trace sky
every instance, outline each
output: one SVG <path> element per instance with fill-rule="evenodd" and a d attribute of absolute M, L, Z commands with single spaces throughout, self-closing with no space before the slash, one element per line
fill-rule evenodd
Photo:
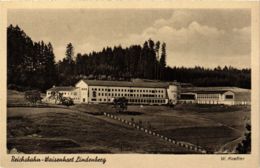
<path fill-rule="evenodd" d="M 109 46 L 111 47 L 120 45 L 126 47 L 135 44 L 142 44 L 149 39 L 166 43 L 167 55 L 167 65 L 172 66 L 182 66 L 187 67 L 202 66 L 210 68 L 219 66 L 224 67 L 225 65 L 240 68 L 251 68 L 251 19 L 250 10 L 244 9 L 141 9 L 47 9 L 10 9 L 8 12 L 8 24 L 18 25 L 34 41 L 52 42 L 56 61 L 65 57 L 66 45 L 71 42 L 74 47 L 75 53 L 88 53 L 94 51 L 100 51 L 105 47 Z"/>

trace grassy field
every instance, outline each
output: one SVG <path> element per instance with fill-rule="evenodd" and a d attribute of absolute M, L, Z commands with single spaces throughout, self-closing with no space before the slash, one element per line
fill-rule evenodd
<path fill-rule="evenodd" d="M 101 104 L 97 105 L 91 104 L 82 104 L 66 108 L 61 106 L 36 108 L 34 107 L 9 107 L 7 112 L 8 120 L 7 130 L 8 144 L 8 149 L 15 148 L 25 153 L 192 153 L 156 137 L 150 136 L 126 126 L 119 122 L 107 118 L 103 116 L 103 112 L 112 113 L 122 118 L 136 123 L 172 139 L 189 142 L 203 147 L 209 151 L 214 152 L 220 149 L 234 147 L 236 143 L 240 143 L 237 139 L 244 135 L 244 119 L 250 119 L 250 108 L 238 106 L 229 107 L 225 106 L 208 106 L 186 105 L 179 105 L 173 108 L 165 106 L 129 106 L 127 112 L 123 113 L 116 113 L 112 105 Z M 13 105 L 25 103 L 22 92 L 8 91 L 8 103 Z M 232 141 L 232 145 L 227 144 Z"/>
<path fill-rule="evenodd" d="M 131 121 L 150 129 L 154 130 L 154 131 L 170 138 L 176 139 L 176 140 L 189 142 L 203 147 L 209 151 L 212 152 L 218 151 L 223 145 L 240 137 L 244 135 L 244 127 L 245 119 L 250 119 L 250 107 L 225 107 L 213 106 L 207 110 L 205 110 L 205 106 L 193 106 L 193 107 L 189 105 L 186 110 L 185 105 L 179 105 L 179 107 L 173 108 L 162 106 L 129 106 L 128 112 L 115 115 L 126 120 Z M 107 109 L 112 109 L 111 107 Z"/>
<path fill-rule="evenodd" d="M 24 94 L 25 96 L 24 92 L 20 92 L 15 90 L 8 90 L 7 95 L 7 104 L 10 105 L 24 105 L 29 103 L 28 101 L 24 99 Z M 42 98 L 46 96 L 45 95 L 44 93 L 41 93 L 41 96 Z"/>
<path fill-rule="evenodd" d="M 180 153 L 185 152 L 183 149 L 159 139 L 142 133 L 131 128 L 109 123 L 84 113 L 71 110 L 59 109 L 58 108 L 54 109 L 22 108 L 8 108 L 8 144 L 9 148 L 15 148 L 25 153 L 133 153 Z"/>

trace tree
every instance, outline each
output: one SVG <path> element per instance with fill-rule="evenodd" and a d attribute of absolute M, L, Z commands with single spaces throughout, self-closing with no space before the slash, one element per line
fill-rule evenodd
<path fill-rule="evenodd" d="M 116 110 L 116 112 L 123 112 L 127 110 L 128 102 L 128 101 L 125 97 L 121 97 L 119 98 L 115 98 L 114 101 L 114 106 Z"/>
<path fill-rule="evenodd" d="M 158 62 L 160 58 L 160 41 L 157 41 L 155 45 L 156 59 L 155 70 L 156 76 L 155 74 L 155 79 L 158 79 L 159 77 L 159 66 Z"/>
<path fill-rule="evenodd" d="M 159 61 L 160 69 L 160 78 L 163 79 L 164 79 L 165 76 L 164 71 L 165 73 L 166 61 L 166 45 L 165 41 L 162 45 L 162 48 L 160 62 Z"/>
<path fill-rule="evenodd" d="M 246 154 L 251 153 L 251 126 L 250 124 L 246 124 L 246 127 L 247 131 L 245 133 L 245 139 L 240 143 L 238 145 L 236 149 L 236 151 L 240 154 Z"/>
<path fill-rule="evenodd" d="M 198 66 L 194 68 L 178 67 L 171 67 L 167 66 L 166 57 L 166 44 L 159 41 L 154 43 L 152 39 L 145 41 L 143 45 L 131 45 L 125 48 L 121 46 L 105 47 L 100 51 L 95 51 L 88 53 L 76 54 L 78 58 L 74 59 L 74 47 L 70 42 L 66 47 L 65 58 L 56 63 L 52 43 L 36 42 L 32 41 L 30 37 L 18 26 L 10 25 L 7 29 L 7 80 L 8 86 L 22 90 L 38 89 L 44 91 L 54 85 L 74 85 L 80 79 L 84 78 L 97 79 L 102 77 L 102 79 L 125 80 L 129 80 L 132 78 L 158 79 L 166 81 L 171 81 L 176 80 L 179 82 L 190 83 L 196 86 L 233 86 L 251 89 L 251 69 L 238 69 L 228 66 L 224 66 L 224 68 L 218 67 L 214 69 L 204 68 Z"/>
<path fill-rule="evenodd" d="M 61 100 L 62 105 L 64 105 L 69 106 L 74 105 L 73 99 L 68 97 L 63 97 Z"/>
<path fill-rule="evenodd" d="M 42 99 L 39 91 L 35 90 L 30 90 L 32 91 L 26 91 L 25 94 L 25 99 L 34 104 L 39 101 L 41 101 L 41 99 Z"/>
<path fill-rule="evenodd" d="M 162 54 L 161 52 L 160 64 L 161 68 L 165 68 L 166 64 L 166 43 L 163 43 L 162 46 L 162 52 L 161 50 Z"/>
<path fill-rule="evenodd" d="M 72 63 L 74 59 L 74 48 L 72 44 L 73 43 L 69 43 L 66 48 L 66 53 L 65 54 L 66 58 L 65 59 L 70 63 Z"/>
<path fill-rule="evenodd" d="M 53 85 L 56 81 L 56 73 L 53 49 L 51 43 L 46 44 L 42 41 L 38 42 L 33 42 L 30 37 L 29 37 L 21 30 L 19 26 L 13 27 L 11 24 L 7 29 L 7 70 L 8 84 L 14 84 L 22 88 L 28 88 L 39 89 L 42 91 L 48 88 Z"/>

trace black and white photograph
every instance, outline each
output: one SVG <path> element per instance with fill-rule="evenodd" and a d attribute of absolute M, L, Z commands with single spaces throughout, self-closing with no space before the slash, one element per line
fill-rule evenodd
<path fill-rule="evenodd" d="M 0 2 L 0 56 L 0 84 L 0 104 L 1 108 L 0 119 L 0 167 L 7 168 L 53 167 L 130 168 L 136 167 L 189 168 L 217 168 L 221 167 L 232 168 L 256 168 L 259 164 L 259 153 L 260 69 L 260 7 L 258 2 L 204 1 L 148 1 L 144 0 L 129 2 L 124 1 L 90 0 L 91 1 L 60 2 L 56 1 L 44 2 Z"/>
<path fill-rule="evenodd" d="M 252 151 L 251 138 L 251 88 L 252 84 L 251 39 L 252 24 L 251 10 L 246 8 L 217 9 L 153 8 L 137 9 L 105 8 L 57 9 L 51 8 L 19 9 L 15 8 L 7 10 L 7 27 L 5 27 L 7 40 L 7 74 L 6 151 L 7 155 L 18 154 L 140 154 L 169 155 L 173 156 L 191 154 L 195 155 L 246 154 L 250 155 Z"/>

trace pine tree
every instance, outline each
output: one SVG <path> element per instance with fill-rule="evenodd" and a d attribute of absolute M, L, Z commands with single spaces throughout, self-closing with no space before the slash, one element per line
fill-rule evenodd
<path fill-rule="evenodd" d="M 160 52 L 160 41 L 157 41 L 155 45 L 156 59 L 155 70 L 156 76 L 155 74 L 155 79 L 158 79 L 159 77 L 159 61 L 160 57 L 159 59 L 160 55 L 159 56 Z"/>
<path fill-rule="evenodd" d="M 164 79 L 165 74 L 164 73 L 166 65 L 166 44 L 167 43 L 163 42 L 162 47 L 161 56 L 159 64 L 160 68 L 160 77 L 158 78 L 163 79 Z"/>
<path fill-rule="evenodd" d="M 65 52 L 66 58 L 65 59 L 70 63 L 72 63 L 74 59 L 74 48 L 72 44 L 73 43 L 69 43 L 66 48 L 66 54 Z"/>
<path fill-rule="evenodd" d="M 161 68 L 165 68 L 166 64 L 166 43 L 163 43 L 162 46 L 162 51 L 160 60 L 160 64 Z"/>

